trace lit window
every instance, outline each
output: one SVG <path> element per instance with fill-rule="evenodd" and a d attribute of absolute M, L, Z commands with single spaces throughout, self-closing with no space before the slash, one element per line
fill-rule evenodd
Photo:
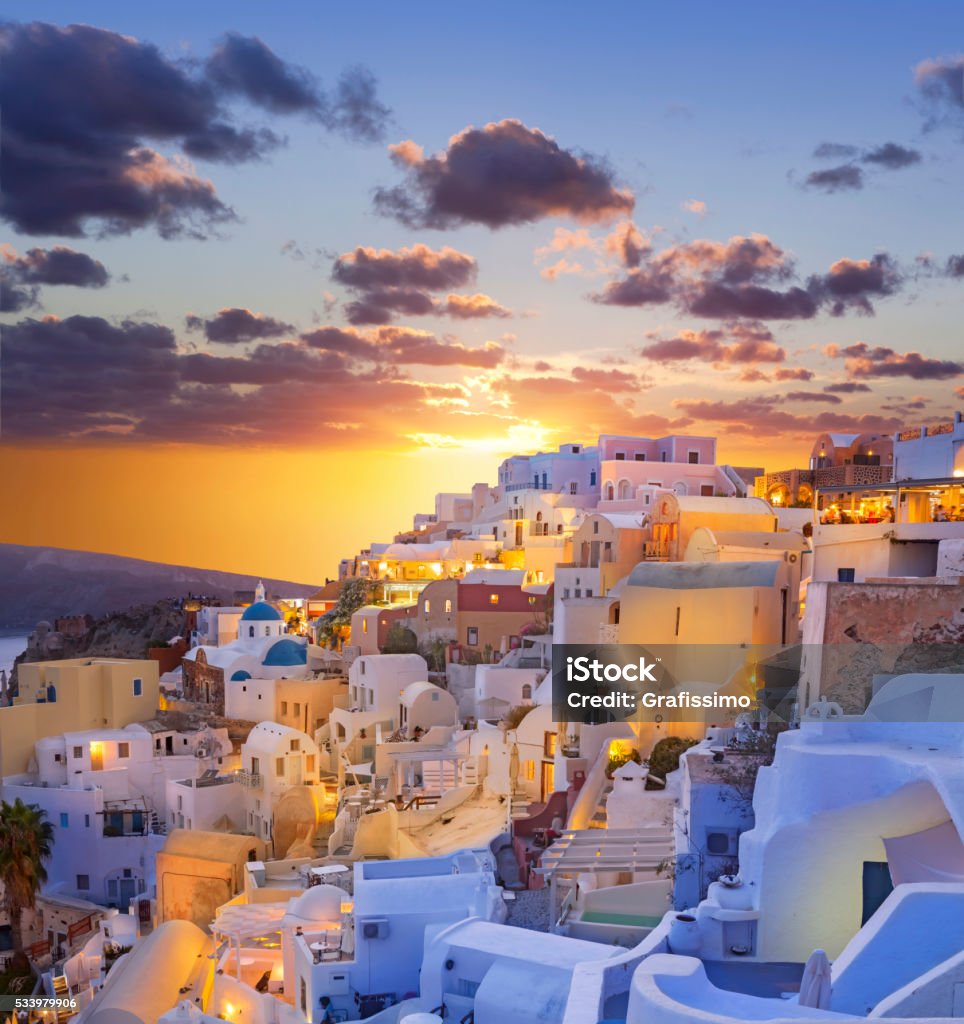
<path fill-rule="evenodd" d="M 362 632 L 365 634 L 369 633 L 368 632 L 368 622 L 366 618 L 362 623 Z"/>
<path fill-rule="evenodd" d="M 423 603 L 424 614 L 426 615 L 430 614 L 430 602 L 427 598 Z"/>
<path fill-rule="evenodd" d="M 495 593 L 491 593 L 489 599 L 490 605 L 499 605 L 499 595 Z"/>
<path fill-rule="evenodd" d="M 452 602 L 449 598 L 445 602 L 445 612 L 448 614 L 452 612 Z"/>

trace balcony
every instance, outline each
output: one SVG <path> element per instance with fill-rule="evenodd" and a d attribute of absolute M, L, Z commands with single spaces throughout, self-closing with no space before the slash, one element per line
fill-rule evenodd
<path fill-rule="evenodd" d="M 243 787 L 254 790 L 261 790 L 263 787 L 263 778 L 262 774 L 243 770 L 237 773 L 237 779 Z"/>

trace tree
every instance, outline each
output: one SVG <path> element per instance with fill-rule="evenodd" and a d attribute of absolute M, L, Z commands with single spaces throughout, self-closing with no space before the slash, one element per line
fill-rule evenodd
<path fill-rule="evenodd" d="M 13 948 L 16 953 L 23 953 L 22 912 L 34 905 L 36 895 L 48 877 L 44 864 L 51 857 L 54 832 L 53 827 L 46 819 L 46 813 L 39 806 L 25 804 L 19 797 L 11 804 L 0 802 L 0 881 L 3 887 L 5 909 L 9 914 Z"/>
<path fill-rule="evenodd" d="M 418 642 L 415 633 L 411 630 L 397 622 L 390 626 L 381 649 L 382 654 L 402 654 L 415 653 L 418 648 Z"/>
<path fill-rule="evenodd" d="M 318 620 L 318 639 L 320 643 L 333 648 L 337 646 L 339 640 L 343 639 L 350 627 L 352 615 L 366 604 L 372 603 L 374 595 L 374 582 L 366 578 L 350 578 L 343 583 L 334 607 Z"/>

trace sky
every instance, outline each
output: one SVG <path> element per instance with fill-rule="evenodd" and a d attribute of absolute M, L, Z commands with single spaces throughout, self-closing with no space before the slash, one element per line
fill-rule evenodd
<path fill-rule="evenodd" d="M 959 200 L 964 150 L 964 11 L 958 3 L 630 4 L 364 5 L 108 4 L 35 2 L 6 4 L 2 54 L 3 310 L 0 344 L 0 541 L 87 549 L 314 582 L 335 574 L 338 558 L 407 527 L 414 512 L 431 510 L 433 493 L 495 480 L 500 459 L 610 433 L 715 435 L 721 461 L 776 469 L 803 464 L 820 430 L 885 431 L 945 419 L 964 404 L 964 248 Z"/>

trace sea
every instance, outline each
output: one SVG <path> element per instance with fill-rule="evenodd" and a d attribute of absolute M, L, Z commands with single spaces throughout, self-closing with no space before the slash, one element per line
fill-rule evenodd
<path fill-rule="evenodd" d="M 28 636 L 22 633 L 10 633 L 0 632 L 0 670 L 5 670 L 9 676 L 15 660 L 26 648 Z"/>

